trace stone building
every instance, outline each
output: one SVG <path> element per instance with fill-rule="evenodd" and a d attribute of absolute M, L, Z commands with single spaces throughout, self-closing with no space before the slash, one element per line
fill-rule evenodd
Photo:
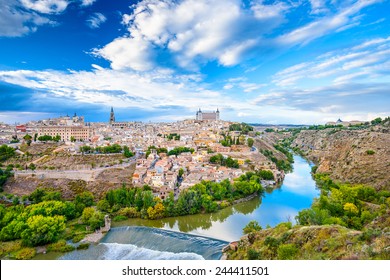
<path fill-rule="evenodd" d="M 220 114 L 219 109 L 213 112 L 202 112 L 200 108 L 199 107 L 199 111 L 196 112 L 196 120 L 199 121 L 219 121 L 220 119 Z"/>

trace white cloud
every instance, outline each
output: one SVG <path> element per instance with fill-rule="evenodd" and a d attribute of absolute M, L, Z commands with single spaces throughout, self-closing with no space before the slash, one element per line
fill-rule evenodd
<path fill-rule="evenodd" d="M 60 13 L 66 10 L 67 6 L 69 5 L 69 1 L 65 0 L 20 0 L 24 7 L 28 9 L 33 10 L 40 13 L 47 14 L 55 14 Z"/>
<path fill-rule="evenodd" d="M 329 84 L 328 78 L 334 77 L 332 81 L 336 84 L 356 79 L 364 79 L 376 77 L 388 77 L 390 71 L 388 66 L 390 63 L 390 42 L 389 38 L 376 38 L 364 43 L 346 49 L 342 49 L 336 52 L 321 55 L 309 62 L 303 62 L 292 66 L 278 72 L 273 77 L 273 83 L 279 86 L 288 86 L 295 85 L 301 81 L 308 82 L 315 79 L 317 84 Z"/>
<path fill-rule="evenodd" d="M 324 0 L 309 0 L 311 5 L 312 9 L 311 13 L 314 14 L 321 14 L 329 11 L 327 7 L 326 6 L 326 1 Z"/>
<path fill-rule="evenodd" d="M 97 1 L 95 0 L 81 0 L 81 5 L 87 7 L 85 6 L 90 6 L 95 2 Z"/>
<path fill-rule="evenodd" d="M 46 24 L 53 24 L 53 21 L 41 16 L 34 12 L 23 11 L 20 6 L 19 2 L 15 0 L 0 0 L 0 37 L 18 37 L 36 31 L 37 27 L 38 26 Z"/>
<path fill-rule="evenodd" d="M 287 3 L 281 2 L 277 2 L 271 5 L 265 5 L 263 4 L 264 0 L 258 0 L 252 2 L 251 10 L 253 11 L 256 18 L 261 19 L 266 19 L 281 20 L 284 18 L 284 14 L 290 7 Z"/>
<path fill-rule="evenodd" d="M 107 18 L 101 13 L 97 13 L 99 12 L 95 13 L 88 18 L 86 22 L 87 22 L 87 25 L 92 29 L 96 29 L 100 27 L 100 25 L 106 22 Z"/>
<path fill-rule="evenodd" d="M 356 25 L 347 26 L 351 24 L 351 20 L 354 21 L 359 18 L 353 17 L 357 14 L 364 8 L 368 6 L 382 1 L 380 0 L 367 0 L 363 1 L 359 0 L 353 4 L 343 8 L 334 15 L 324 17 L 320 19 L 298 28 L 290 32 L 279 37 L 277 40 L 280 44 L 287 45 L 297 45 L 306 44 L 313 40 L 326 35 L 339 29 L 340 32 L 344 28 L 351 27 Z"/>
<path fill-rule="evenodd" d="M 116 70 L 119 70 L 129 68 L 139 71 L 151 70 L 154 66 L 152 57 L 153 57 L 152 45 L 147 41 L 143 40 L 140 38 L 118 38 L 104 47 L 103 49 L 93 51 L 96 55 L 100 56 L 110 61 L 111 61 L 111 67 Z"/>
<path fill-rule="evenodd" d="M 139 2 L 135 7 L 133 14 L 123 15 L 123 22 L 127 27 L 129 33 L 119 40 L 115 40 L 107 46 L 95 51 L 96 55 L 101 55 L 112 63 L 114 67 L 132 68 L 138 70 L 142 68 L 148 69 L 156 63 L 157 56 L 148 56 L 144 54 L 157 52 L 165 57 L 170 57 L 173 63 L 180 67 L 194 70 L 201 64 L 211 61 L 215 61 L 224 66 L 233 66 L 241 62 L 248 52 L 260 44 L 262 36 L 282 24 L 283 14 L 287 9 L 287 5 L 282 3 L 271 5 L 263 5 L 261 1 L 253 4 L 250 10 L 245 10 L 240 0 L 189 0 L 177 1 L 169 0 L 163 1 L 150 0 Z M 107 51 L 106 48 L 113 49 L 121 48 L 121 56 L 117 52 L 111 57 L 111 50 Z M 127 54 L 133 52 L 137 52 L 130 60 Z M 150 65 L 145 67 L 139 67 L 139 63 Z"/>

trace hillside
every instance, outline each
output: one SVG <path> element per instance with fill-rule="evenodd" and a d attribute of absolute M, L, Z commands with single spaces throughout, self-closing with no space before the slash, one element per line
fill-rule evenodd
<path fill-rule="evenodd" d="M 291 223 L 282 223 L 275 227 L 255 232 L 247 235 L 241 238 L 237 245 L 231 244 L 229 249 L 225 253 L 226 259 L 236 259 L 240 260 L 247 259 L 303 259 L 315 260 L 326 259 L 334 260 L 341 259 L 390 259 L 390 230 L 390 218 L 382 222 L 380 227 L 373 222 L 370 226 L 370 230 L 366 231 L 360 231 L 346 228 L 338 225 L 308 226 L 297 226 L 291 227 Z M 387 227 L 387 231 L 383 234 L 383 229 Z M 390 213 L 387 213 L 388 218 Z"/>
<path fill-rule="evenodd" d="M 314 162 L 318 166 L 317 173 L 329 173 L 331 178 L 337 181 L 358 184 L 366 184 L 382 190 L 390 190 L 390 130 L 389 121 L 385 124 L 372 127 L 360 130 L 347 130 L 339 128 L 330 128 L 322 130 L 305 130 L 300 132 L 292 143 L 292 147 L 297 148 L 302 151 L 304 156 Z"/>

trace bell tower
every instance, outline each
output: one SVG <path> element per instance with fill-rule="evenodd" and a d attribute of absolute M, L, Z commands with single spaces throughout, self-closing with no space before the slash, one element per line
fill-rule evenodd
<path fill-rule="evenodd" d="M 113 107 L 111 107 L 110 118 L 109 123 L 111 124 L 115 122 L 115 115 L 113 109 Z"/>

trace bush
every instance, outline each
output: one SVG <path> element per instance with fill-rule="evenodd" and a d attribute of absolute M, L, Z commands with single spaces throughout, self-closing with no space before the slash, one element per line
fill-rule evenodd
<path fill-rule="evenodd" d="M 257 221 L 253 220 L 249 222 L 243 229 L 244 234 L 248 234 L 253 232 L 260 231 L 262 228 L 258 223 Z"/>
<path fill-rule="evenodd" d="M 259 254 L 261 253 L 251 248 L 248 251 L 248 252 L 247 256 L 249 260 L 256 260 L 260 259 L 261 254 Z"/>
<path fill-rule="evenodd" d="M 19 260 L 25 260 L 32 259 L 36 254 L 36 250 L 33 248 L 24 248 L 15 253 L 15 258 Z"/>
<path fill-rule="evenodd" d="M 74 243 L 78 243 L 79 242 L 83 239 L 84 239 L 85 235 L 86 234 L 79 234 L 75 235 L 72 239 L 73 244 Z"/>
<path fill-rule="evenodd" d="M 88 243 L 85 243 L 78 245 L 79 246 L 75 249 L 80 250 L 84 250 L 88 249 L 90 244 Z"/>
<path fill-rule="evenodd" d="M 58 242 L 51 244 L 48 247 L 48 251 L 61 252 L 69 252 L 74 250 L 75 248 L 72 246 L 68 244 L 67 244 L 65 240 L 59 240 Z"/>
<path fill-rule="evenodd" d="M 284 245 L 280 245 L 277 250 L 277 255 L 279 260 L 293 260 L 298 252 L 298 248 L 293 244 L 282 244 Z"/>
<path fill-rule="evenodd" d="M 367 155 L 374 155 L 375 153 L 376 152 L 372 150 L 368 150 L 366 151 Z"/>
<path fill-rule="evenodd" d="M 127 220 L 127 217 L 122 215 L 117 215 L 119 216 L 115 216 L 113 219 L 113 221 L 117 222 L 125 220 Z"/>
<path fill-rule="evenodd" d="M 140 213 L 137 211 L 135 207 L 127 207 L 120 209 L 117 214 L 120 216 L 125 216 L 126 220 L 128 218 L 136 218 L 140 217 Z"/>

